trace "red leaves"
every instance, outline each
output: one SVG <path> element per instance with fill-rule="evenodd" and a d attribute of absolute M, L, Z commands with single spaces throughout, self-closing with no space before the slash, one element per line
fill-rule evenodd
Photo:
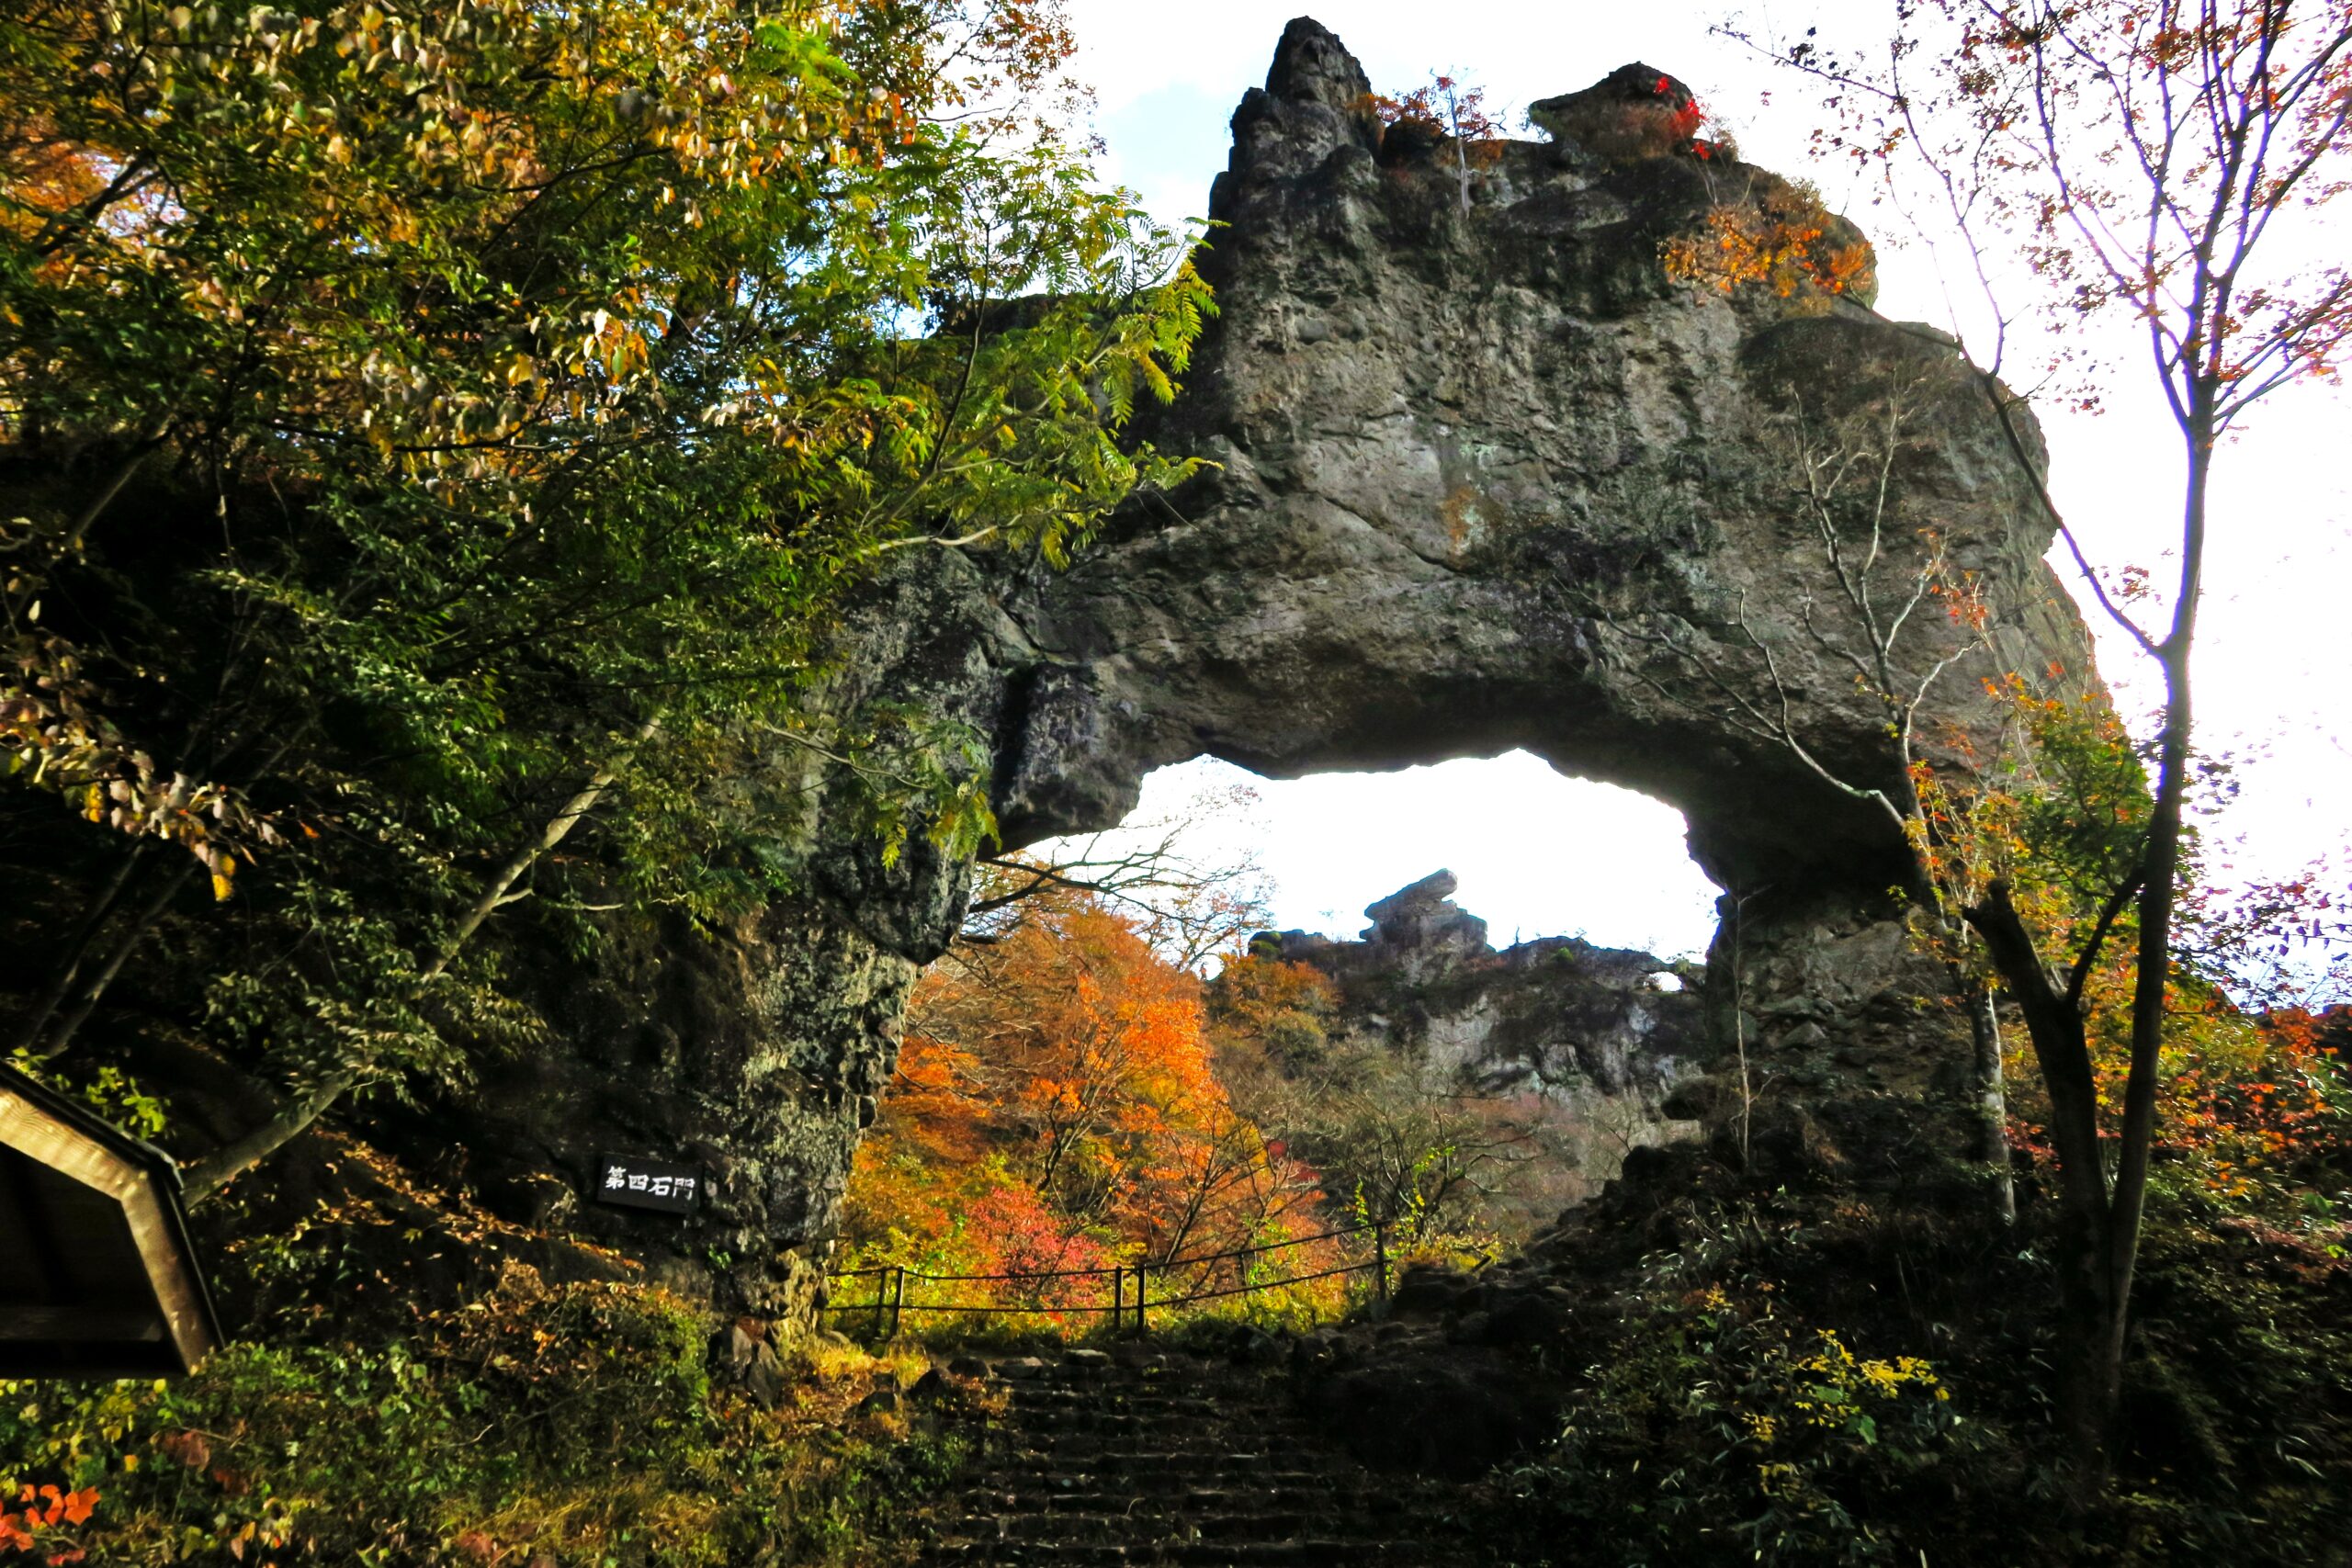
<path fill-rule="evenodd" d="M 1470 141 L 1493 140 L 1501 136 L 1505 127 L 1487 111 L 1484 88 L 1468 86 L 1451 75 L 1433 74 L 1429 85 L 1395 96 L 1377 94 L 1367 95 L 1362 104 L 1387 126 L 1408 120 L 1422 123 L 1437 132 Z"/>
<path fill-rule="evenodd" d="M 1702 160 L 1720 154 L 1729 156 L 1728 145 L 1721 141 L 1699 139 L 1697 133 L 1706 121 L 1707 113 L 1695 97 L 1687 97 L 1673 107 L 1670 120 L 1673 136 L 1688 142 L 1692 152 Z M 1669 76 L 1660 74 L 1652 88 L 1654 96 L 1672 100 L 1678 96 L 1678 87 Z"/>
<path fill-rule="evenodd" d="M 946 1272 L 986 1274 L 1107 1269 L 1133 1251 L 1252 1239 L 1270 1212 L 1310 1197 L 1312 1189 L 1234 1110 L 1213 1068 L 1200 981 L 1156 953 L 1130 921 L 1086 897 L 1063 895 L 1032 899 L 1018 928 L 934 969 L 918 988 L 902 1057 L 875 1130 L 859 1151 L 847 1199 L 852 1234 L 889 1246 L 889 1259 Z M 996 1287 L 1000 1302 L 1047 1314 L 1102 1302 L 1107 1277 L 1098 1274 Z M 1263 965 L 1269 1001 L 1303 991 L 1291 965 Z"/>

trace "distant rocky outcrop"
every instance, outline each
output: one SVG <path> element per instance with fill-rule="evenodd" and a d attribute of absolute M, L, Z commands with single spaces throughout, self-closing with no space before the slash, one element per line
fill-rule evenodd
<path fill-rule="evenodd" d="M 1641 951 L 1599 947 L 1576 937 L 1541 937 L 1498 951 L 1488 944 L 1487 923 L 1453 902 L 1456 877 L 1444 869 L 1367 907 L 1371 926 L 1351 942 L 1298 931 L 1263 933 L 1251 944 L 1255 953 L 1312 966 L 1331 979 L 1340 999 L 1334 1032 L 1415 1057 L 1465 1091 L 1522 1114 L 1544 1151 L 1525 1184 L 1524 1211 L 1545 1221 L 1615 1177 L 1631 1150 L 1696 1136 L 1701 1123 L 1668 1114 L 1665 1106 L 1680 1081 L 1697 1077 L 1708 1055 L 1703 965 L 1673 963 Z"/>

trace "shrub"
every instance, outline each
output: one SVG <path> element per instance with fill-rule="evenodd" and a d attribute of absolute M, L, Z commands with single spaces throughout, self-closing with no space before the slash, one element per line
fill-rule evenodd
<path fill-rule="evenodd" d="M 872 1383 L 899 1372 L 862 1357 L 837 1357 L 775 1412 L 710 1385 L 703 1349 L 713 1325 L 676 1298 L 650 1287 L 595 1284 L 541 1290 L 527 1283 L 424 1322 L 415 1337 L 379 1345 L 229 1346 L 179 1382 L 0 1384 L 0 1486 L 50 1488 L 81 1502 L 38 1535 L 45 1561 L 109 1563 L 332 1562 L 380 1566 L 558 1562 L 639 1568 L 874 1562 L 897 1510 L 954 1471 L 956 1444 L 848 1414 Z"/>
<path fill-rule="evenodd" d="M 1629 1313 L 1552 1450 L 1510 1476 L 1511 1491 L 1541 1537 L 1566 1537 L 1626 1567 L 1707 1562 L 1917 1562 L 1917 1546 L 1888 1522 L 1902 1516 L 1885 1505 L 1947 1463 L 1962 1423 L 1934 1368 L 1919 1358 L 1860 1356 L 1837 1330 L 1805 1327 L 1782 1307 L 1769 1286 L 1736 1298 L 1721 1288 L 1654 1293 Z"/>

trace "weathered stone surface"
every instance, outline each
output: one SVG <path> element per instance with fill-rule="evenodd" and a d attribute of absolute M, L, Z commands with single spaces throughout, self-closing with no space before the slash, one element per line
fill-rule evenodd
<path fill-rule="evenodd" d="M 1339 942 L 1302 931 L 1263 934 L 1252 948 L 1318 968 L 1334 981 L 1341 998 L 1341 1027 L 1377 1037 L 1398 1049 L 1426 1052 L 1488 1093 L 1589 1084 L 1604 1094 L 1669 1090 L 1693 1056 L 1704 1053 L 1703 971 L 1634 950 L 1601 948 L 1576 937 L 1532 938 L 1498 952 L 1486 942 L 1487 924 L 1444 897 L 1455 886 L 1452 874 L 1442 871 L 1366 908 L 1373 923 L 1357 942 Z"/>
<path fill-rule="evenodd" d="M 2040 558 L 2047 532 L 1969 373 L 1950 348 L 1846 304 L 1823 316 L 1671 284 L 1657 259 L 1662 241 L 1702 220 L 1710 175 L 1688 157 L 1612 162 L 1544 144 L 1510 143 L 1478 176 L 1470 217 L 1456 211 L 1450 159 L 1378 166 L 1378 126 L 1358 108 L 1328 33 L 1301 22 L 1288 31 L 1268 89 L 1245 97 L 1211 215 L 1225 222 L 1206 260 L 1221 310 L 1162 438 L 1216 460 L 1218 468 L 1166 504 L 1139 508 L 1125 531 L 1023 612 L 1051 674 L 1036 681 L 1001 799 L 1009 827 L 1025 834 L 1117 819 L 1148 769 L 1207 750 L 1278 777 L 1332 767 L 1383 767 L 1527 746 L 1567 771 L 1642 788 L 1685 809 L 1702 863 L 1735 887 L 1871 864 L 1885 853 L 1883 829 L 1781 752 L 1727 724 L 1722 695 L 1691 689 L 1611 625 L 1685 624 L 1755 695 L 1762 675 L 1731 634 L 1740 601 L 1783 630 L 1819 576 L 1789 509 L 1789 468 L 1760 437 L 1789 398 L 1850 399 L 1917 377 L 1933 432 L 1905 479 L 1907 502 L 1986 583 L 2012 624 L 2012 647 L 2082 662 L 2081 636 Z M 1817 655 L 1785 672 L 1830 761 L 1865 778 L 1886 766 L 1874 716 Z"/>
<path fill-rule="evenodd" d="M 1300 931 L 1261 934 L 1252 950 L 1316 967 L 1332 980 L 1340 1000 L 1334 1033 L 1416 1059 L 1513 1130 L 1532 1156 L 1484 1219 L 1508 1232 L 1589 1196 L 1615 1177 L 1630 1151 L 1699 1134 L 1699 1122 L 1667 1115 L 1664 1105 L 1709 1057 L 1702 970 L 1631 950 L 1601 948 L 1576 938 L 1539 938 L 1498 952 L 1487 942 L 1487 924 L 1453 903 L 1454 876 L 1441 871 L 1366 908 L 1372 925 L 1353 942 Z"/>
<path fill-rule="evenodd" d="M 1443 148 L 1384 132 L 1361 104 L 1366 79 L 1336 38 L 1305 19 L 1285 29 L 1267 85 L 1243 98 L 1210 210 L 1223 224 L 1204 261 L 1220 304 L 1180 401 L 1152 434 L 1216 465 L 1180 493 L 1141 501 L 1076 569 L 1055 580 L 996 574 L 949 552 L 903 561 L 861 624 L 846 696 L 887 696 L 966 719 L 998 743 L 993 795 L 1012 843 L 1118 820 L 1149 770 L 1207 752 L 1276 777 L 1530 749 L 1565 772 L 1642 789 L 1686 813 L 1693 855 L 1746 906 L 1735 988 L 1728 936 L 1711 953 L 1707 1032 L 1675 1113 L 1770 1134 L 1818 1168 L 1905 1144 L 1965 1062 L 1885 901 L 1900 847 L 1886 823 L 1734 720 L 1738 701 L 1778 700 L 1740 630 L 1741 616 L 1786 644 L 1785 691 L 1819 758 L 1860 782 L 1895 776 L 1880 715 L 1801 629 L 1820 563 L 1790 505 L 1790 466 L 1772 432 L 1794 407 L 1825 418 L 1902 385 L 1917 417 L 1887 548 L 1905 560 L 1931 526 L 1995 606 L 2000 666 L 2088 668 L 2085 634 L 2041 558 L 2050 530 L 1971 370 L 1938 334 L 1884 321 L 1852 300 L 1808 314 L 1776 298 L 1678 287 L 1661 268 L 1661 242 L 1699 224 L 1723 180 L 1767 191 L 1774 176 L 1601 134 L 1589 96 L 1553 102 L 1555 141 L 1506 144 L 1476 169 L 1467 214 Z M 519 1065 L 486 1096 L 474 1137 L 522 1202 L 551 1169 L 577 1181 L 598 1145 L 703 1159 L 714 1176 L 707 1209 L 682 1226 L 580 1206 L 591 1232 L 765 1314 L 803 1309 L 859 1126 L 888 1070 L 907 986 L 955 929 L 964 870 L 917 846 L 896 866 L 854 847 L 819 853 L 797 897 L 715 942 L 682 934 L 625 972 L 582 978 L 571 1057 Z M 1938 725 L 1982 726 L 1973 666 L 1946 678 Z M 1649 637 L 1667 629 L 1704 652 L 1720 685 L 1660 658 Z M 1914 669 L 1947 650 L 1952 627 L 1923 618 Z"/>

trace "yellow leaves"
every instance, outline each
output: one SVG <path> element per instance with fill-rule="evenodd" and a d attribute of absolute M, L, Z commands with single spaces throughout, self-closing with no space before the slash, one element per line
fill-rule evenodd
<path fill-rule="evenodd" d="M 0 757 L 5 757 L 7 773 L 61 795 L 87 822 L 136 837 L 152 837 L 182 845 L 223 878 L 235 873 L 230 851 L 220 840 L 251 846 L 278 842 L 277 829 L 232 789 L 160 770 L 148 751 L 130 743 L 113 726 L 72 647 L 55 638 L 20 634 L 12 651 L 15 668 L 0 680 Z M 40 580 L 30 570 L 19 570 L 10 586 L 25 596 L 37 591 Z M 14 525 L 0 529 L 0 543 L 19 549 L 28 536 Z"/>

